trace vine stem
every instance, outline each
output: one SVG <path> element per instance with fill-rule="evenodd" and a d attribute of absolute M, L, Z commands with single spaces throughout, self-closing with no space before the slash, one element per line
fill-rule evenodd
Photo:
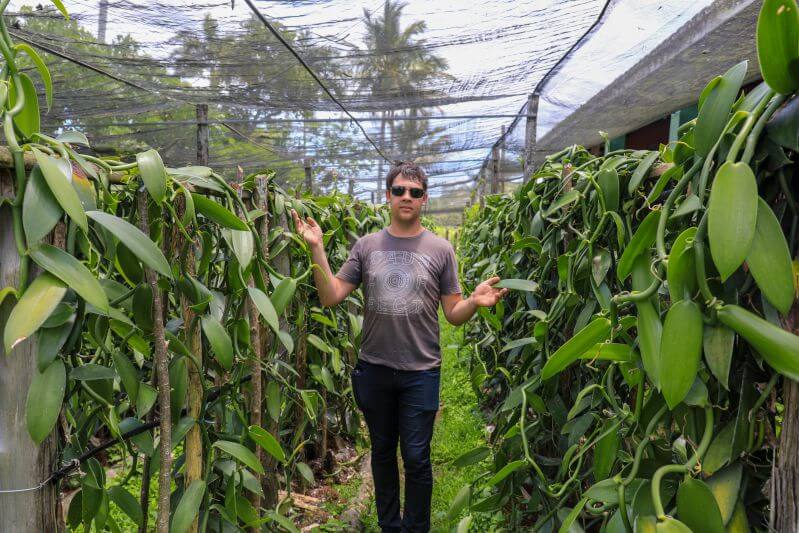
<path fill-rule="evenodd" d="M 660 212 L 656 236 L 656 247 L 658 256 L 662 262 L 667 262 L 668 258 L 665 247 L 665 231 L 671 207 L 682 190 L 699 170 L 702 168 L 703 158 L 697 158 L 692 166 L 682 177 L 675 186 L 667 198 Z"/>
<path fill-rule="evenodd" d="M 653 476 L 651 484 L 652 498 L 655 509 L 655 513 L 660 521 L 665 520 L 666 516 L 660 494 L 661 481 L 664 476 L 670 473 L 688 473 L 697 465 L 709 447 L 713 434 L 713 411 L 712 407 L 705 407 L 705 430 L 702 439 L 693 456 L 686 463 L 679 465 L 672 464 L 663 466 L 658 469 Z"/>

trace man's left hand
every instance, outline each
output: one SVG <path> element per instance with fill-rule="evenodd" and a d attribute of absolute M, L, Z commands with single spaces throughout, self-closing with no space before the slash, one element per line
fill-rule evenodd
<path fill-rule="evenodd" d="M 470 297 L 475 304 L 479 307 L 488 307 L 496 305 L 501 298 L 505 296 L 508 292 L 507 288 L 499 289 L 492 287 L 502 279 L 498 276 L 495 276 L 479 284 L 472 293 Z"/>

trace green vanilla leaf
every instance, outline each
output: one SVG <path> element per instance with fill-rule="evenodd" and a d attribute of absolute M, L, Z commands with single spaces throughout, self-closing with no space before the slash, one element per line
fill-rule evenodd
<path fill-rule="evenodd" d="M 719 168 L 712 186 L 708 208 L 708 237 L 712 259 L 723 281 L 727 279 L 743 262 L 749 253 L 755 234 L 758 215 L 758 193 L 756 180 L 752 169 L 747 164 L 726 162 Z"/>
<path fill-rule="evenodd" d="M 799 14 L 795 0 L 763 0 L 757 23 L 756 36 L 758 59 L 763 78 L 769 87 L 782 94 L 791 94 L 799 87 L 799 25 Z"/>

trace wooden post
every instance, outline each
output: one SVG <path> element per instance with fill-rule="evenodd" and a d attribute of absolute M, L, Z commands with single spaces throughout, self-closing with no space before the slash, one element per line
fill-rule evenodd
<path fill-rule="evenodd" d="M 181 293 L 180 300 L 187 348 L 195 357 L 200 366 L 196 366 L 193 360 L 187 361 L 188 373 L 187 404 L 187 416 L 198 422 L 186 434 L 185 451 L 185 473 L 184 484 L 187 488 L 193 481 L 203 479 L 202 467 L 204 458 L 203 453 L 201 425 L 200 420 L 203 397 L 202 375 L 204 366 L 200 328 L 197 315 L 191 308 L 192 302 Z M 172 260 L 182 265 L 182 270 L 186 276 L 195 277 L 196 271 L 194 243 L 187 241 L 175 223 L 170 241 Z M 185 215 L 185 197 L 178 194 L 175 198 L 175 211 L 178 217 Z M 193 533 L 198 532 L 199 516 L 197 516 L 188 530 Z"/>
<path fill-rule="evenodd" d="M 30 383 L 37 370 L 38 343 L 35 335 L 16 346 L 11 354 L 6 354 L 0 342 L 0 491 L 24 489 L 38 486 L 57 466 L 57 428 L 39 447 L 30 439 L 25 421 L 25 406 Z M 56 484 L 48 484 L 39 489 L 16 493 L 0 493 L 0 530 L 12 532 L 21 531 L 59 531 L 57 515 L 57 503 L 58 493 Z M 12 211 L 8 203 L 0 203 L 0 287 L 17 287 L 19 259 L 13 234 Z M 13 198 L 13 175 L 8 169 L 0 169 L 0 198 Z M 15 298 L 8 296 L 0 306 L 0 331 L 4 330 L 7 319 L 16 302 Z M 38 270 L 32 264 L 30 280 L 34 279 Z M 63 239 L 56 237 L 54 244 L 63 248 Z"/>
<path fill-rule="evenodd" d="M 197 136 L 197 164 L 203 166 L 208 166 L 209 162 L 209 139 L 208 116 L 208 104 L 196 104 Z"/>
<path fill-rule="evenodd" d="M 355 185 L 354 179 L 350 178 L 348 181 L 348 194 L 349 196 L 353 196 L 354 194 L 354 183 Z"/>
<path fill-rule="evenodd" d="M 780 533 L 793 533 L 799 531 L 799 383 L 783 376 L 782 381 L 782 402 L 785 407 L 779 443 L 774 454 L 770 492 L 771 509 L 770 524 L 774 531 Z M 799 334 L 799 300 L 796 300 L 784 324 L 784 328 L 795 334 Z"/>
<path fill-rule="evenodd" d="M 505 154 L 505 143 L 506 127 L 503 123 L 501 126 L 501 134 L 499 146 L 499 152 L 497 160 L 497 174 L 499 183 L 499 187 L 498 192 L 503 193 L 505 192 L 505 182 L 501 175 L 501 164 Z"/>
<path fill-rule="evenodd" d="M 534 170 L 533 160 L 536 141 L 536 132 L 539 98 L 538 94 L 534 93 L 528 97 L 525 133 L 525 145 L 523 169 L 523 182 L 527 184 Z"/>
<path fill-rule="evenodd" d="M 374 204 L 375 204 L 375 192 L 373 191 L 371 191 L 371 203 Z"/>
<path fill-rule="evenodd" d="M 169 529 L 170 503 L 170 496 L 172 476 L 172 456 L 171 427 L 172 421 L 170 401 L 169 361 L 165 337 L 163 303 L 160 290 L 157 284 L 158 276 L 150 267 L 144 267 L 145 277 L 152 291 L 153 305 L 152 313 L 153 319 L 153 334 L 155 371 L 157 374 L 160 439 L 159 443 L 160 459 L 158 495 L 158 511 L 156 529 L 157 533 L 168 533 Z M 140 221 L 140 228 L 145 235 L 150 236 L 147 191 L 138 191 L 138 209 Z"/>
<path fill-rule="evenodd" d="M 262 415 L 263 392 L 262 383 L 262 363 L 264 346 L 261 341 L 262 327 L 259 310 L 248 297 L 246 307 L 248 315 L 250 338 L 250 344 L 253 351 L 250 366 L 251 377 L 249 398 L 250 418 L 249 423 L 259 427 L 263 426 Z M 258 195 L 254 194 L 250 197 L 252 209 L 263 208 L 266 214 L 262 217 L 262 224 L 267 226 L 266 231 L 266 242 L 268 242 L 268 190 L 264 182 L 268 179 L 263 176 L 256 176 L 256 188 Z M 261 495 L 252 491 L 249 496 L 251 503 L 255 510 L 257 517 L 261 517 Z M 260 446 L 255 446 L 255 454 L 259 463 L 264 464 L 263 451 Z M 248 286 L 255 288 L 255 277 L 251 274 L 248 278 Z M 253 473 L 260 486 L 262 482 L 262 475 L 258 473 Z M 259 526 L 250 528 L 251 533 L 256 533 L 261 530 Z M 268 477 L 271 473 L 269 469 L 265 469 Z"/>
<path fill-rule="evenodd" d="M 478 188 L 478 195 L 480 210 L 484 209 L 485 205 L 485 198 L 484 200 L 485 192 L 485 180 L 486 182 L 485 173 L 485 165 L 480 170 Z"/>
<path fill-rule="evenodd" d="M 492 148 L 491 155 L 491 171 L 490 194 L 499 194 L 499 146 L 496 142 Z"/>
<path fill-rule="evenodd" d="M 304 158 L 303 162 L 305 177 L 305 183 L 307 191 L 313 196 L 314 192 L 313 182 L 312 175 L 312 159 L 308 158 Z"/>

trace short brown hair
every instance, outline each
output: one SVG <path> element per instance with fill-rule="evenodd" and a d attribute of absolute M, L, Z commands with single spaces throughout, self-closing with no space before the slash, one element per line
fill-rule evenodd
<path fill-rule="evenodd" d="M 428 181 L 427 176 L 421 166 L 409 161 L 394 161 L 394 166 L 391 168 L 386 177 L 386 192 L 391 188 L 396 177 L 401 174 L 405 178 L 418 183 L 422 185 L 423 189 L 426 191 L 428 187 Z"/>

